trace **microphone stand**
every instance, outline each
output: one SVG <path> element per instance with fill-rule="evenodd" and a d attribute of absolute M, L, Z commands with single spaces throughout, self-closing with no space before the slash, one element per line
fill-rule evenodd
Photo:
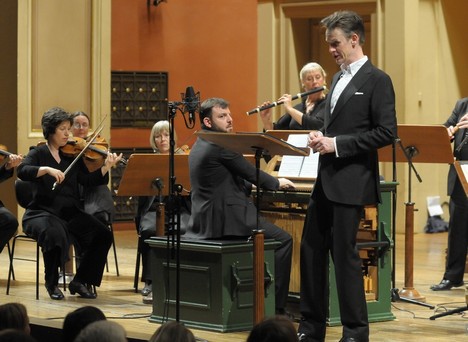
<path fill-rule="evenodd" d="M 182 102 L 169 102 L 168 105 L 169 111 L 168 115 L 170 132 L 169 173 L 169 189 L 168 212 L 169 217 L 168 228 L 168 242 L 171 236 L 172 238 L 172 258 L 176 258 L 176 311 L 175 318 L 178 323 L 180 319 L 180 196 L 182 189 L 182 185 L 176 184 L 176 180 L 174 167 L 175 143 L 175 138 L 174 121 L 177 111 Z"/>
<path fill-rule="evenodd" d="M 185 116 L 183 116 L 187 128 L 193 128 L 195 121 L 191 117 L 197 111 L 199 100 L 199 93 L 195 94 L 191 88 L 192 93 L 189 97 L 189 89 L 185 95 L 181 93 L 183 101 L 179 102 L 168 102 L 168 117 L 170 133 L 169 138 L 170 147 L 169 154 L 169 181 L 168 218 L 168 248 L 170 240 L 172 240 L 172 252 L 171 257 L 176 259 L 176 309 L 175 318 L 178 323 L 180 320 L 180 250 L 181 228 L 181 194 L 183 190 L 183 185 L 176 184 L 175 169 L 175 126 L 174 122 L 178 109 L 183 115 L 188 106 L 190 107 L 189 115 L 190 117 L 188 123 Z M 169 267 L 169 261 L 167 266 Z"/>

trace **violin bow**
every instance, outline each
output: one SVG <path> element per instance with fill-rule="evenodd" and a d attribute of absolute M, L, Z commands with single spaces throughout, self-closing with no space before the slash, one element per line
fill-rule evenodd
<path fill-rule="evenodd" d="M 103 130 L 104 126 L 102 126 L 97 130 L 96 130 L 92 136 L 92 137 L 82 150 L 80 152 L 71 163 L 64 172 L 64 174 L 65 176 L 74 165 L 80 157 L 84 154 L 87 149 L 95 140 L 101 131 Z M 58 183 L 57 184 L 57 180 L 53 185 L 52 190 L 55 190 L 56 187 Z"/>

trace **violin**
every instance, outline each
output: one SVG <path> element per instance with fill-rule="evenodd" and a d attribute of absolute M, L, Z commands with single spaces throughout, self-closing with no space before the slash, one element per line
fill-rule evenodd
<path fill-rule="evenodd" d="M 95 141 L 90 145 L 89 145 L 84 154 L 85 158 L 91 161 L 102 161 L 107 157 L 109 153 L 108 148 L 108 144 L 103 138 L 97 137 Z M 85 147 L 88 142 L 84 139 L 79 137 L 73 137 L 68 140 L 67 144 L 66 144 L 60 148 L 62 152 L 66 155 L 70 157 L 76 157 Z M 128 161 L 123 158 L 119 161 L 124 165 L 127 165 Z"/>

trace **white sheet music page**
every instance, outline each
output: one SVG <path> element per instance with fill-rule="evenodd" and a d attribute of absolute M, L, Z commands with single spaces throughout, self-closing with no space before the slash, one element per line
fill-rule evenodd
<path fill-rule="evenodd" d="M 319 153 L 313 153 L 311 151 L 310 155 L 305 157 L 301 156 L 293 156 L 287 155 L 283 156 L 278 173 L 278 177 L 293 178 L 317 178 L 318 157 Z M 287 141 L 290 144 L 296 147 L 307 147 L 307 142 L 308 134 L 290 134 Z"/>

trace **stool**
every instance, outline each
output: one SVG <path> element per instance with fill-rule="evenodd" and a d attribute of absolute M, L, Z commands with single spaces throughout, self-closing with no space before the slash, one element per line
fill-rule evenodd
<path fill-rule="evenodd" d="M 180 275 L 179 279 L 180 289 L 180 321 L 189 327 L 223 332 L 251 330 L 253 322 L 253 244 L 244 240 L 193 240 L 182 238 L 180 244 Z M 144 241 L 151 246 L 151 267 L 153 282 L 153 311 L 149 321 L 161 323 L 175 318 L 176 310 L 176 259 L 167 261 L 167 237 L 154 237 Z M 266 240 L 264 245 L 265 267 L 265 316 L 275 315 L 274 251 L 280 243 L 273 240 Z"/>

